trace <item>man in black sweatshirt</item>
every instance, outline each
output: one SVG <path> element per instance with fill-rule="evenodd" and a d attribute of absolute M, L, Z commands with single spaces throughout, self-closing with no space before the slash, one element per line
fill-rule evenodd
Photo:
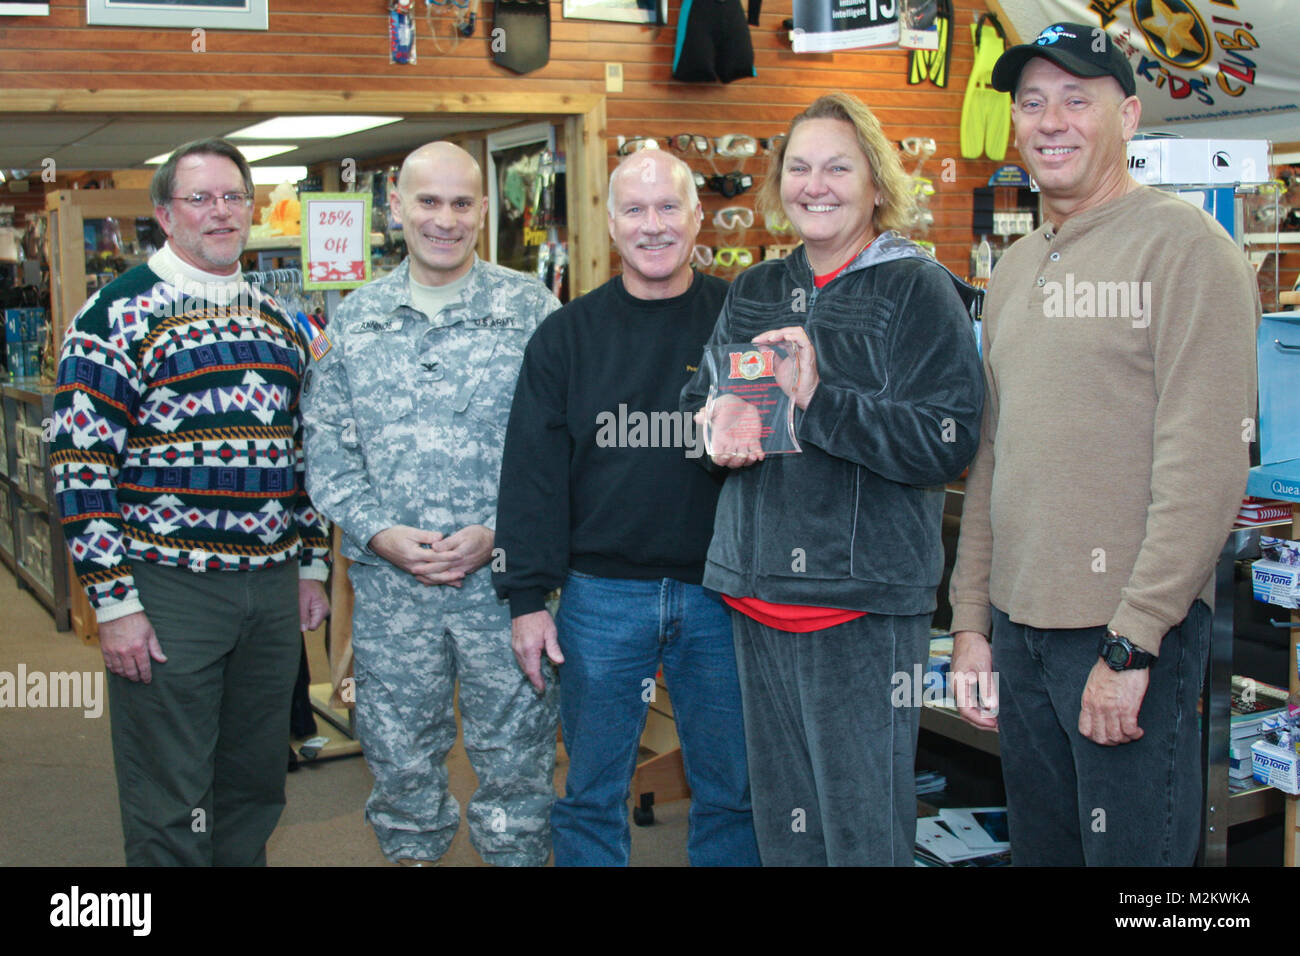
<path fill-rule="evenodd" d="M 626 158 L 611 175 L 608 206 L 610 234 L 623 260 L 623 273 L 554 313 L 539 327 L 526 349 L 507 430 L 499 495 L 496 545 L 503 550 L 504 568 L 492 573 L 497 593 L 510 601 L 514 652 L 521 668 L 540 692 L 545 686 L 542 653 L 559 668 L 563 740 L 570 760 L 564 796 L 551 812 L 556 865 L 627 865 L 630 849 L 627 802 L 641 734 L 662 662 L 692 794 L 689 853 L 692 865 L 757 865 L 739 691 L 729 617 L 717 594 L 700 586 L 721 480 L 699 465 L 703 444 L 688 414 L 677 411 L 679 391 L 691 377 L 722 306 L 728 284 L 693 271 L 689 262 L 703 215 L 689 166 L 661 150 L 642 150 Z M 564 591 L 555 621 L 545 606 L 545 594 L 561 585 Z"/>

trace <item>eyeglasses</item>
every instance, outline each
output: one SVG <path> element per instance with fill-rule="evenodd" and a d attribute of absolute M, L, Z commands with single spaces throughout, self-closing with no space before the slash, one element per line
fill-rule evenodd
<path fill-rule="evenodd" d="M 783 133 L 779 133 L 771 137 L 759 138 L 758 143 L 765 152 L 772 153 L 776 153 L 787 138 L 787 134 Z"/>
<path fill-rule="evenodd" d="M 646 137 L 625 137 L 621 135 L 617 137 L 617 153 L 621 156 L 626 156 L 643 149 L 659 149 L 658 143 L 654 138 Z"/>
<path fill-rule="evenodd" d="M 924 177 L 913 177 L 912 182 L 912 190 L 913 194 L 927 197 L 935 194 L 935 189 L 931 179 Z"/>
<path fill-rule="evenodd" d="M 684 153 L 693 150 L 703 155 L 709 155 L 712 151 L 712 143 L 706 135 L 683 133 L 670 136 L 667 141 L 669 146 L 673 149 Z"/>
<path fill-rule="evenodd" d="M 708 177 L 707 186 L 727 198 L 732 198 L 749 190 L 753 184 L 752 176 L 735 171 L 731 171 L 725 174 L 715 175 Z"/>
<path fill-rule="evenodd" d="M 726 268 L 736 265 L 747 267 L 753 264 L 753 256 L 749 249 L 738 247 L 723 247 L 714 251 L 714 263 Z"/>
<path fill-rule="evenodd" d="M 715 146 L 718 154 L 725 157 L 734 158 L 743 158 L 755 155 L 758 150 L 758 142 L 753 136 L 736 134 L 727 134 L 715 139 Z"/>
<path fill-rule="evenodd" d="M 191 209 L 200 210 L 214 208 L 218 199 L 223 200 L 228 207 L 234 207 L 238 206 L 247 207 L 252 204 L 253 197 L 247 193 L 231 191 L 218 195 L 205 192 L 196 193 L 185 196 L 175 196 L 169 197 L 174 201 L 186 202 Z"/>
<path fill-rule="evenodd" d="M 734 230 L 740 228 L 750 228 L 754 222 L 754 211 L 748 207 L 732 206 L 718 210 L 714 215 L 712 221 L 715 227 L 724 230 Z"/>
<path fill-rule="evenodd" d="M 706 268 L 714 264 L 714 259 L 713 251 L 708 245 L 696 244 L 693 249 L 692 254 L 692 259 L 693 263 L 701 267 Z"/>

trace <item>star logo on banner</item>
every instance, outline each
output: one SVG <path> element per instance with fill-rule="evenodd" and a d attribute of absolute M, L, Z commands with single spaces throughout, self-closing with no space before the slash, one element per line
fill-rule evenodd
<path fill-rule="evenodd" d="M 1193 31 L 1197 20 L 1189 11 L 1175 12 L 1162 0 L 1153 0 L 1152 9 L 1155 15 L 1142 20 L 1141 27 L 1150 35 L 1161 38 L 1169 58 L 1177 58 L 1185 52 L 1200 55 L 1204 54 L 1204 48 L 1194 35 Z"/>

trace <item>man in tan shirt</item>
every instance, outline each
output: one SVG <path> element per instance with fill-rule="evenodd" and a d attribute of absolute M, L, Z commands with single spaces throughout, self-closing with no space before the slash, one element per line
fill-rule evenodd
<path fill-rule="evenodd" d="M 1260 310 L 1252 272 L 1230 238 L 1207 214 L 1178 198 L 1138 184 L 1127 174 L 1126 147 L 1141 117 L 1132 68 L 1102 30 L 1063 22 L 1001 56 L 993 75 L 994 87 L 1012 93 L 1016 143 L 1042 192 L 1045 222 L 1006 252 L 993 277 L 985 307 L 983 354 L 988 389 L 979 450 L 970 470 L 957 559 L 950 590 L 959 710 L 973 725 L 999 729 L 1014 862 L 1020 865 L 1189 865 L 1197 850 L 1201 820 L 1199 719 L 1196 710 L 1208 650 L 1214 565 L 1245 488 L 1255 391 L 1254 333 Z M 963 682 L 978 678 L 977 693 L 962 695 Z"/>

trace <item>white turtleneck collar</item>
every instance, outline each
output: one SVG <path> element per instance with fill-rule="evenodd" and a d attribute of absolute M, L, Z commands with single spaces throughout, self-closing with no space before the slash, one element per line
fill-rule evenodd
<path fill-rule="evenodd" d="M 225 305 L 236 299 L 242 289 L 246 288 L 241 270 L 227 276 L 206 272 L 186 262 L 176 255 L 169 241 L 149 258 L 148 265 L 165 282 L 178 288 L 186 295 L 198 297 L 218 305 Z"/>

